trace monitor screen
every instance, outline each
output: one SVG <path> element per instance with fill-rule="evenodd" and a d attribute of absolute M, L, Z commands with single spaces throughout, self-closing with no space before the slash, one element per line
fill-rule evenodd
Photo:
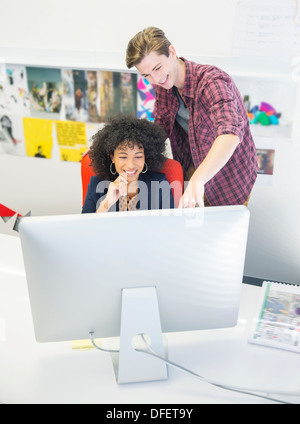
<path fill-rule="evenodd" d="M 145 332 L 143 326 L 153 325 L 163 333 L 219 328 L 235 326 L 237 322 L 249 224 L 249 212 L 245 205 L 201 208 L 146 211 L 114 212 L 103 214 L 89 214 L 34 217 L 26 217 L 21 220 L 19 228 L 36 340 L 40 342 L 55 342 L 88 338 L 91 330 L 96 338 L 120 337 L 121 325 L 130 314 L 134 314 L 125 326 L 134 328 L 130 330 L 137 334 Z"/>

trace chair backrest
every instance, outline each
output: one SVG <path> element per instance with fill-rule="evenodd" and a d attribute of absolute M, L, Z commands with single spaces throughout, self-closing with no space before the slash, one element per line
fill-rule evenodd
<path fill-rule="evenodd" d="M 174 198 L 175 206 L 176 207 L 178 206 L 180 198 L 183 192 L 183 171 L 180 163 L 173 159 L 168 158 L 160 172 L 165 173 L 167 179 L 171 185 Z M 84 204 L 85 199 L 88 185 L 90 180 L 91 176 L 95 175 L 93 168 L 90 166 L 91 162 L 88 152 L 82 157 L 81 164 L 82 193 L 82 204 Z"/>

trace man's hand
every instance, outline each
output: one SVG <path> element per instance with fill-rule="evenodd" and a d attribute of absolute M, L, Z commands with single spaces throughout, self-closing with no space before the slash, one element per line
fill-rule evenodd
<path fill-rule="evenodd" d="M 217 137 L 207 155 L 203 161 L 193 174 L 179 202 L 179 207 L 195 207 L 197 204 L 200 208 L 204 206 L 204 185 L 213 178 L 228 161 L 239 143 L 239 138 L 234 134 L 225 134 Z"/>
<path fill-rule="evenodd" d="M 197 206 L 202 207 L 204 207 L 204 182 L 201 180 L 196 180 L 198 179 L 192 177 L 187 186 L 179 202 L 178 208 L 192 208 Z"/>

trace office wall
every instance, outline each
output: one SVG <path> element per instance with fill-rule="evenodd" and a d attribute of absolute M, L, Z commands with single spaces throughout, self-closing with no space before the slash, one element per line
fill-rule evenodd
<path fill-rule="evenodd" d="M 68 65 L 77 66 L 108 67 L 125 69 L 124 56 L 128 40 L 139 30 L 152 24 L 164 28 L 169 37 L 176 45 L 179 54 L 210 55 L 230 55 L 235 6 L 236 0 L 226 1 L 226 7 L 221 0 L 206 2 L 202 0 L 188 0 L 189 7 L 183 8 L 180 0 L 154 0 L 149 4 L 134 0 L 125 1 L 117 0 L 106 1 L 98 0 L 23 0 L 0 0 L 1 19 L 0 32 L 0 56 L 8 63 L 12 62 L 29 64 L 61 66 Z M 79 165 L 72 163 L 62 163 L 54 160 L 45 162 L 41 159 L 19 158 L 0 154 L 0 184 L 1 202 L 22 213 L 31 210 L 33 214 L 73 213 L 81 210 L 81 195 Z M 222 37 L 215 36 L 222 33 Z"/>
<path fill-rule="evenodd" d="M 40 54 L 49 49 L 68 50 L 70 55 L 77 51 L 95 51 L 119 53 L 123 56 L 129 39 L 138 31 L 146 26 L 153 25 L 164 28 L 170 39 L 174 41 L 179 51 L 186 54 L 205 55 L 231 55 L 231 41 L 236 0 L 213 0 L 209 1 L 199 0 L 187 0 L 184 4 L 179 0 L 153 0 L 149 3 L 145 3 L 138 0 L 112 0 L 108 1 L 100 0 L 40 0 L 0 0 L 1 13 L 0 45 L 15 48 L 41 49 Z"/>
<path fill-rule="evenodd" d="M 124 54 L 128 40 L 139 30 L 150 25 L 162 27 L 177 49 L 178 55 L 205 60 L 224 67 L 228 71 L 236 71 L 231 60 L 236 7 L 238 0 L 187 0 L 184 4 L 177 0 L 153 0 L 149 5 L 136 0 L 121 1 L 77 0 L 22 0 L 0 1 L 1 19 L 0 34 L 0 55 L 10 62 L 56 66 L 65 65 L 103 67 L 114 69 L 125 69 Z M 295 119 L 293 137 L 288 140 L 274 140 L 276 172 L 273 177 L 271 185 L 255 185 L 250 202 L 251 220 L 245 270 L 248 276 L 295 282 L 300 282 L 300 235 L 299 227 L 300 205 L 299 192 L 300 170 L 298 163 L 300 151 L 300 135 L 299 123 Z M 24 214 L 30 210 L 35 215 L 78 213 L 81 208 L 80 164 L 75 163 L 63 163 L 58 160 L 48 160 L 0 155 L 0 202 Z M 254 69 L 261 64 L 259 59 L 253 62 L 238 61 L 238 70 L 247 73 L 250 66 Z M 276 66 L 281 67 L 282 62 L 279 56 L 276 60 Z M 299 91 L 295 107 L 299 110 Z"/>

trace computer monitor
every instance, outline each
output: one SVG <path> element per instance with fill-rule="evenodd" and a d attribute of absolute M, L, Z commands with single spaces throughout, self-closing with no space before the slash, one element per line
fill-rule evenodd
<path fill-rule="evenodd" d="M 151 346 L 161 354 L 165 354 L 161 333 L 178 332 L 236 326 L 237 322 L 249 224 L 249 210 L 244 206 L 216 207 L 146 211 L 114 212 L 103 214 L 90 214 L 32 217 L 26 217 L 21 220 L 19 229 L 36 340 L 40 342 L 55 342 L 88 338 L 91 331 L 96 338 L 120 337 L 120 354 L 116 361 L 117 383 L 154 380 L 168 378 L 166 365 L 156 359 L 136 351 L 132 345 L 132 339 L 138 334 L 147 334 L 151 341 Z"/>

